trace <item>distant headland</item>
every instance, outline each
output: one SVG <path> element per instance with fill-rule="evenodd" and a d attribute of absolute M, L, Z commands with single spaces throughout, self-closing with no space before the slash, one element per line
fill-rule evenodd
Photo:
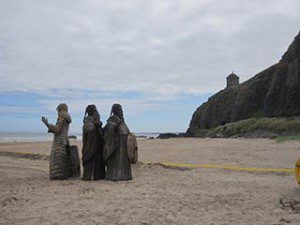
<path fill-rule="evenodd" d="M 220 91 L 208 99 L 208 101 L 199 106 L 193 114 L 186 135 L 191 136 L 209 136 L 208 133 L 214 137 L 216 133 L 212 133 L 207 131 L 218 127 L 223 126 L 223 131 L 229 127 L 229 123 L 252 119 L 247 125 L 253 125 L 254 122 L 258 124 L 257 126 L 268 131 L 272 131 L 272 125 L 276 128 L 273 133 L 283 132 L 300 133 L 300 120 L 298 116 L 300 116 L 300 31 L 279 62 L 259 73 L 250 79 L 240 84 L 238 76 L 232 72 L 227 78 L 227 84 L 226 88 Z M 283 129 L 277 129 L 275 123 L 277 123 L 289 127 L 280 127 Z M 286 123 L 285 120 L 289 120 L 290 124 Z M 280 117 L 278 121 L 274 118 Z M 238 130 L 235 132 L 239 133 L 242 131 Z M 248 122 L 244 122 L 245 127 Z"/>

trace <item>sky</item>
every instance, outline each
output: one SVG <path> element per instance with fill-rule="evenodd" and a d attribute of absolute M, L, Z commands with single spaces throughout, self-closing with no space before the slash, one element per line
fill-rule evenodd
<path fill-rule="evenodd" d="M 77 0 L 0 0 L 0 131 L 23 132 L 45 132 L 46 130 L 40 120 L 40 116 L 46 116 L 52 124 L 56 121 L 56 106 L 62 102 L 67 103 L 73 120 L 69 132 L 80 132 L 85 108 L 88 104 L 96 104 L 102 120 L 105 124 L 113 103 L 120 103 L 123 107 L 125 119 L 132 132 L 185 132 L 192 115 L 196 108 L 206 101 L 208 97 L 225 87 L 225 77 L 233 71 L 240 76 L 241 83 L 264 69 L 278 62 L 300 29 L 300 0 L 180 0 L 112 0 L 108 1 L 94 0 L 81 1 Z"/>

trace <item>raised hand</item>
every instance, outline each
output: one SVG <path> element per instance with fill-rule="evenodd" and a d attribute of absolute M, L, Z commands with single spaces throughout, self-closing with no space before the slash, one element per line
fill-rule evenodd
<path fill-rule="evenodd" d="M 48 128 L 49 126 L 48 119 L 43 116 L 42 118 L 41 116 L 41 120 Z"/>

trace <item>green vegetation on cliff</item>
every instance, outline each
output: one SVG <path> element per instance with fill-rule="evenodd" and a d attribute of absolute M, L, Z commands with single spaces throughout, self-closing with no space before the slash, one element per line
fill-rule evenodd
<path fill-rule="evenodd" d="M 229 123 L 224 125 L 209 129 L 201 129 L 194 135 L 197 137 L 268 137 L 272 136 L 276 137 L 276 135 L 280 136 L 293 135 L 300 135 L 300 117 L 292 117 L 288 118 L 251 118 L 243 120 L 237 122 Z"/>
<path fill-rule="evenodd" d="M 287 136 L 280 136 L 277 138 L 276 139 L 277 142 L 280 143 L 287 141 L 300 141 L 300 135 L 289 135 Z"/>

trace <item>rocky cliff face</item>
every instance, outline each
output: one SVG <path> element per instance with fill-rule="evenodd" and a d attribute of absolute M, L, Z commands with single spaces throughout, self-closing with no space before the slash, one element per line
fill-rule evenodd
<path fill-rule="evenodd" d="M 284 55 L 281 60 L 276 64 L 265 70 L 259 73 L 247 81 L 234 88 L 227 88 L 210 97 L 206 102 L 196 109 L 192 117 L 187 133 L 189 135 L 195 135 L 200 129 L 206 129 L 231 122 L 235 122 L 244 119 L 254 117 L 279 117 L 300 116 L 300 31 Z"/>

